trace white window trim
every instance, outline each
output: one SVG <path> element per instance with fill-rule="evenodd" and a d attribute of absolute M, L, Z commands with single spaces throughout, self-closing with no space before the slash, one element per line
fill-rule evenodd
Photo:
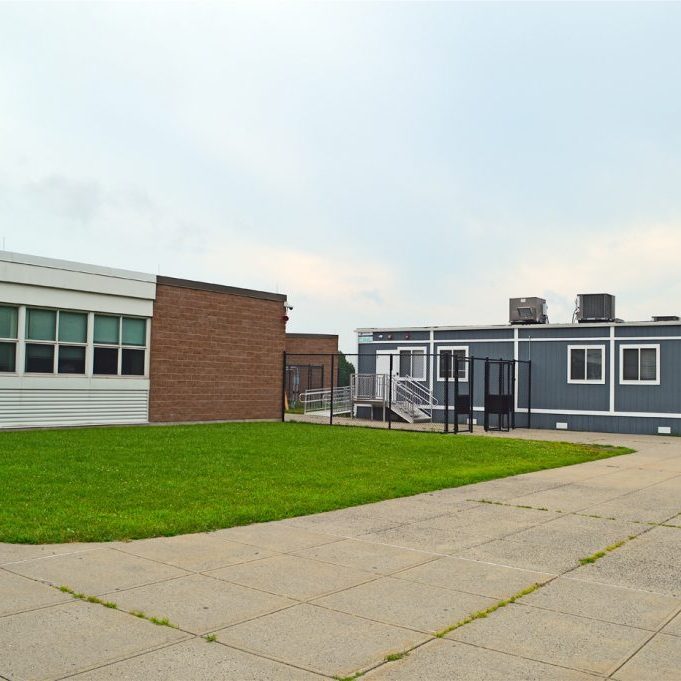
<path fill-rule="evenodd" d="M 441 353 L 443 350 L 458 351 L 464 351 L 466 359 L 469 357 L 469 346 L 438 346 L 437 351 L 437 369 L 436 380 L 439 382 L 445 382 L 446 379 L 441 377 L 440 365 L 441 359 Z M 464 378 L 459 378 L 459 382 L 468 382 L 468 362 L 464 362 Z M 454 382 L 453 370 L 450 381 Z"/>
<path fill-rule="evenodd" d="M 408 351 L 412 353 L 419 350 L 423 350 L 423 374 L 419 376 L 410 375 L 410 379 L 417 381 L 427 381 L 427 361 L 428 357 L 426 344 L 421 346 L 397 347 L 396 350 L 398 366 L 397 367 L 397 378 L 405 378 L 400 376 L 400 355 L 402 351 Z M 412 355 L 411 367 L 413 370 L 413 353 Z"/>
<path fill-rule="evenodd" d="M 602 385 L 606 383 L 605 374 L 605 345 L 588 344 L 582 345 L 567 345 L 567 384 L 573 384 L 586 385 L 590 384 L 597 385 Z M 600 350 L 601 358 L 601 379 L 573 379 L 571 376 L 571 356 L 572 350 Z M 585 377 L 586 375 L 586 351 L 585 353 Z"/>
<path fill-rule="evenodd" d="M 633 344 L 621 343 L 619 347 L 619 385 L 660 385 L 660 344 Z M 644 349 L 654 349 L 656 352 L 656 380 L 627 380 L 623 378 L 624 362 L 624 349 L 635 349 L 639 350 Z M 639 355 L 639 374 L 640 372 L 640 353 Z"/>
<path fill-rule="evenodd" d="M 150 376 L 150 349 L 151 318 L 133 314 L 115 313 L 103 313 L 70 308 L 57 308 L 34 305 L 20 305 L 0 301 L 0 305 L 18 308 L 18 322 L 17 337 L 13 339 L 0 339 L 0 342 L 15 343 L 15 372 L 0 372 L 0 379 L 7 377 L 19 377 L 63 379 L 69 381 L 86 378 L 103 379 L 148 380 Z M 56 312 L 54 340 L 34 340 L 26 337 L 26 319 L 28 309 L 51 310 Z M 87 337 L 84 343 L 58 340 L 60 312 L 73 312 L 87 314 Z M 25 367 L 27 345 L 48 345 L 53 347 L 53 372 L 26 372 Z M 58 368 L 59 346 L 85 347 L 85 372 L 77 374 L 73 373 L 59 373 Z M 94 344 L 94 315 L 117 317 L 119 321 L 119 344 Z M 118 348 L 118 374 L 93 374 L 94 347 Z M 122 344 L 122 330 L 123 318 L 142 319 L 146 321 L 146 340 L 144 346 Z M 122 374 L 122 358 L 123 350 L 143 350 L 145 354 L 144 374 Z"/>

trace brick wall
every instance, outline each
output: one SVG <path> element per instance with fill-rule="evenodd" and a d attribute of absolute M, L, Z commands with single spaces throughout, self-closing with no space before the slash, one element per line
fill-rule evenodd
<path fill-rule="evenodd" d="M 323 387 L 330 387 L 331 381 L 331 354 L 338 354 L 338 336 L 326 334 L 294 334 L 288 333 L 286 337 L 287 364 L 299 366 L 323 366 Z M 336 384 L 338 380 L 337 356 L 334 360 L 335 366 Z M 318 356 L 322 352 L 327 356 Z"/>
<path fill-rule="evenodd" d="M 275 294 L 261 294 L 268 298 L 228 292 L 228 287 L 200 288 L 191 288 L 191 281 L 174 284 L 168 277 L 158 278 L 151 332 L 150 376 L 150 422 L 174 421 L 260 419 L 278 419 L 281 413 L 283 356 L 285 341 L 283 297 Z"/>

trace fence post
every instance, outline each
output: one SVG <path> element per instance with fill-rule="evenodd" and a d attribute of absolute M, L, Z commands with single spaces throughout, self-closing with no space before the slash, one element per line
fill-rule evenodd
<path fill-rule="evenodd" d="M 459 413 L 458 409 L 459 403 L 459 359 L 458 355 L 454 355 L 454 431 L 457 435 L 459 431 Z"/>
<path fill-rule="evenodd" d="M 334 376 L 335 372 L 334 369 L 335 359 L 335 355 L 331 353 L 331 378 L 330 401 L 330 414 L 329 425 L 333 425 L 334 396 Z"/>
<path fill-rule="evenodd" d="M 444 398 L 444 432 L 449 433 L 449 388 L 450 366 L 450 352 L 446 351 L 444 354 L 445 371 Z M 443 358 L 441 354 L 441 359 Z"/>
<path fill-rule="evenodd" d="M 286 387 L 287 371 L 287 353 L 285 350 L 283 353 L 282 384 L 281 409 L 281 421 L 285 422 L 286 403 L 287 385 Z"/>
<path fill-rule="evenodd" d="M 528 363 L 528 413 L 528 429 L 532 428 L 531 427 L 532 409 L 531 411 L 532 381 L 532 370 L 531 359 Z"/>
<path fill-rule="evenodd" d="M 388 392 L 388 429 L 391 429 L 392 423 L 392 391 L 393 369 L 393 354 L 389 354 L 389 369 Z"/>
<path fill-rule="evenodd" d="M 487 431 L 489 430 L 489 416 L 488 407 L 489 383 L 489 358 L 485 358 L 484 381 L 484 430 Z"/>

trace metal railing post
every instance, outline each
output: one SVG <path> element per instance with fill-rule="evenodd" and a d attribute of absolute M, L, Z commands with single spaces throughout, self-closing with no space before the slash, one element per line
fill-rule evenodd
<path fill-rule="evenodd" d="M 283 353 L 282 384 L 281 411 L 281 421 L 284 422 L 285 420 L 286 406 L 286 395 L 287 363 L 287 353 L 285 350 Z"/>
<path fill-rule="evenodd" d="M 457 435 L 459 431 L 459 413 L 458 409 L 459 405 L 459 359 L 458 355 L 454 355 L 454 431 Z"/>
<path fill-rule="evenodd" d="M 329 425 L 333 425 L 334 396 L 334 367 L 335 355 L 331 353 L 331 375 L 330 398 L 330 412 Z"/>
<path fill-rule="evenodd" d="M 487 431 L 489 430 L 489 414 L 488 407 L 489 385 L 489 358 L 485 358 L 484 383 L 484 430 Z"/>
<path fill-rule="evenodd" d="M 393 354 L 389 354 L 389 366 L 388 389 L 388 429 L 391 429 L 392 423 L 392 391 L 393 369 Z"/>
<path fill-rule="evenodd" d="M 444 432 L 449 433 L 449 389 L 450 367 L 450 352 L 446 351 L 444 354 L 445 371 L 444 398 Z"/>

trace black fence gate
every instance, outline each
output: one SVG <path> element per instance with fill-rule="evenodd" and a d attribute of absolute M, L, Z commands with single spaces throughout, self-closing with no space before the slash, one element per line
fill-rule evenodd
<path fill-rule="evenodd" d="M 497 360 L 486 358 L 484 366 L 484 430 L 489 431 L 508 431 L 515 427 L 515 361 L 501 359 Z"/>

